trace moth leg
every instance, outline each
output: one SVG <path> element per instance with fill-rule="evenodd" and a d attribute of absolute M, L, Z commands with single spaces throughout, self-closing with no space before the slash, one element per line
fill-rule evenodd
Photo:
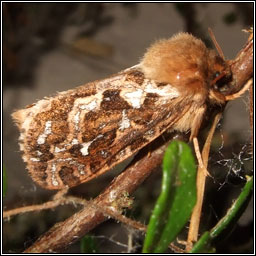
<path fill-rule="evenodd" d="M 191 132 L 189 140 L 190 141 L 194 140 L 192 139 L 198 136 L 197 135 L 199 131 L 203 118 L 204 114 L 206 110 L 206 106 L 204 105 L 196 110 L 197 112 L 192 122 L 191 128 Z"/>
<path fill-rule="evenodd" d="M 225 96 L 225 100 L 228 101 L 233 100 L 240 97 L 243 93 L 249 89 L 253 82 L 253 80 L 251 79 L 249 79 L 244 86 L 240 91 L 231 95 L 229 95 Z"/>
<path fill-rule="evenodd" d="M 197 159 L 200 167 L 204 172 L 205 176 L 210 176 L 208 172 L 206 167 L 204 165 L 200 151 L 198 142 L 197 135 L 201 125 L 204 114 L 206 110 L 206 106 L 204 104 L 203 106 L 199 108 L 193 121 L 192 124 L 190 137 L 190 141 L 193 140 L 193 143 Z"/>

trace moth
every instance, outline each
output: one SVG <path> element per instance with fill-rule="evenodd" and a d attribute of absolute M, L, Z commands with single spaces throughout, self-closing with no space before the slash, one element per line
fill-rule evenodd
<path fill-rule="evenodd" d="M 20 150 L 24 152 L 23 157 L 30 175 L 34 181 L 44 188 L 52 190 L 75 186 L 88 181 L 106 172 L 116 165 L 134 154 L 143 147 L 167 131 L 190 132 L 190 141 L 197 135 L 206 112 L 214 106 L 224 105 L 226 101 L 223 91 L 228 80 L 232 75 L 228 61 L 226 61 L 213 50 L 207 48 L 201 40 L 188 33 L 179 33 L 168 39 L 159 40 L 148 48 L 139 64 L 120 72 L 105 79 L 88 83 L 74 89 L 58 93 L 56 96 L 45 98 L 16 112 L 12 115 L 21 133 L 19 138 Z"/>

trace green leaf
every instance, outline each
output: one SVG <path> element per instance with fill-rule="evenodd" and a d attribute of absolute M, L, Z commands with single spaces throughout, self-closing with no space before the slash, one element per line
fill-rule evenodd
<path fill-rule="evenodd" d="M 163 173 L 161 193 L 156 203 L 149 222 L 143 248 L 143 253 L 158 253 L 165 252 L 169 244 L 173 241 L 189 219 L 193 208 L 196 202 L 196 164 L 191 149 L 186 143 L 178 141 L 172 141 L 165 153 L 163 161 Z"/>
<path fill-rule="evenodd" d="M 87 253 L 85 254 L 93 253 L 97 253 L 98 251 L 97 243 L 96 242 L 94 238 L 94 237 L 88 235 L 84 236 L 81 240 L 80 245 L 80 249 L 81 253 Z"/>
<path fill-rule="evenodd" d="M 7 180 L 6 169 L 4 165 L 3 166 L 3 196 L 7 195 L 6 194 L 7 188 Z"/>

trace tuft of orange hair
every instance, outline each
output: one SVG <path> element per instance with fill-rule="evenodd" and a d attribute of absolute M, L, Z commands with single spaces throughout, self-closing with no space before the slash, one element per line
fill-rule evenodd
<path fill-rule="evenodd" d="M 212 79 L 211 75 L 215 73 L 216 63 L 219 62 L 216 52 L 207 48 L 201 39 L 199 39 L 188 33 L 179 33 L 168 39 L 163 39 L 156 42 L 148 48 L 141 61 L 141 67 L 146 77 L 163 83 L 168 83 L 177 88 L 182 93 L 197 94 L 205 98 L 209 87 L 208 82 Z"/>

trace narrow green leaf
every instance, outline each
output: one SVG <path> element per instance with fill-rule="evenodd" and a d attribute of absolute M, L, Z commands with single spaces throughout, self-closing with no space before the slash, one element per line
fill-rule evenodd
<path fill-rule="evenodd" d="M 97 253 L 98 251 L 98 249 L 97 244 L 94 238 L 94 237 L 87 235 L 85 236 L 81 239 L 80 245 L 80 249 L 81 253 L 87 254 L 92 253 Z"/>
<path fill-rule="evenodd" d="M 239 210 L 244 206 L 245 203 L 247 205 L 251 196 L 253 185 L 253 177 L 248 177 L 247 181 L 239 196 L 235 201 L 227 212 L 227 213 L 216 225 L 210 232 L 211 238 L 215 238 L 228 227 L 230 223 L 232 223 L 234 219 L 239 219 L 242 214 L 243 213 Z"/>
<path fill-rule="evenodd" d="M 148 253 L 152 252 L 157 253 L 164 252 L 168 247 L 171 241 L 173 241 L 186 223 L 191 214 L 193 208 L 196 202 L 196 167 L 194 158 L 191 149 L 186 143 L 178 141 L 172 141 L 165 153 L 163 161 L 163 173 L 161 193 L 156 203 L 149 222 L 143 248 L 143 253 Z"/>
<path fill-rule="evenodd" d="M 207 250 L 211 245 L 212 240 L 219 236 L 224 230 L 228 229 L 232 230 L 231 224 L 233 226 L 235 222 L 235 220 L 238 220 L 243 213 L 242 209 L 247 205 L 250 199 L 252 194 L 253 182 L 253 177 L 248 177 L 247 181 L 239 196 L 234 202 L 226 214 L 211 230 L 204 233 L 199 240 L 194 246 L 190 252 L 191 253 L 199 253 L 206 252 Z"/>
<path fill-rule="evenodd" d="M 3 166 L 3 196 L 7 195 L 6 194 L 7 188 L 7 180 L 6 169 L 4 165 Z"/>
<path fill-rule="evenodd" d="M 207 251 L 207 247 L 208 248 L 210 243 L 209 243 L 211 240 L 210 232 L 208 231 L 204 233 L 200 238 L 196 244 L 195 244 L 190 252 L 191 253 L 202 253 Z"/>

